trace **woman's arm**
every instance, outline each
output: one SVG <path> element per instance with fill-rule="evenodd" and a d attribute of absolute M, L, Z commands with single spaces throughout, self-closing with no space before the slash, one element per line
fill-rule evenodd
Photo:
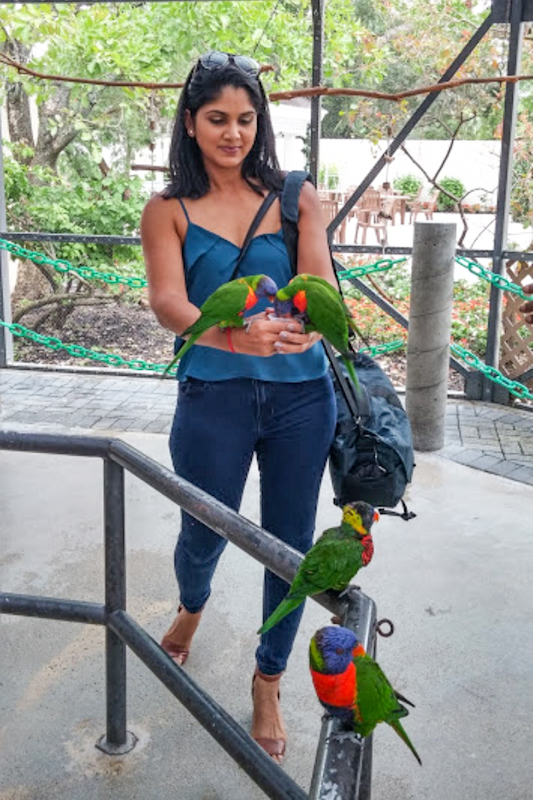
<path fill-rule="evenodd" d="M 317 275 L 330 282 L 337 290 L 338 286 L 333 269 L 329 250 L 323 213 L 318 195 L 314 186 L 307 180 L 302 187 L 299 200 L 298 245 L 298 272 Z"/>

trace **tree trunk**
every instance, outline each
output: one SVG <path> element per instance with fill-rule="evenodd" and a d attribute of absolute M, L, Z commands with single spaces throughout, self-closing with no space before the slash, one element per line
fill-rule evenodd
<path fill-rule="evenodd" d="M 35 143 L 32 129 L 29 98 L 21 82 L 6 82 L 6 108 L 10 141 L 33 148 Z M 4 45 L 4 50 L 9 57 L 22 63 L 28 63 L 29 49 L 16 40 L 7 40 Z M 21 163 L 27 164 L 31 162 L 31 156 L 24 156 L 19 153 L 15 155 Z"/>

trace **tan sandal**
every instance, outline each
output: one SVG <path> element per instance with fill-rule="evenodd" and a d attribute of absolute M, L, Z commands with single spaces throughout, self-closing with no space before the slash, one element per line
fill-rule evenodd
<path fill-rule="evenodd" d="M 172 659 L 178 666 L 184 666 L 190 654 L 190 648 L 176 643 L 172 638 L 175 633 L 178 623 L 179 616 L 181 611 L 185 609 L 181 603 L 178 608 L 178 612 L 176 617 L 161 641 L 161 647 Z M 193 635 L 200 621 L 201 611 L 194 615 L 189 616 L 198 616 L 192 635 Z"/>
<path fill-rule="evenodd" d="M 264 751 L 280 765 L 285 754 L 286 746 L 286 739 L 282 737 L 276 738 L 251 736 Z M 252 681 L 252 698 L 255 702 L 255 695 L 254 691 L 256 678 L 269 683 L 280 682 L 281 674 L 270 676 L 261 672 L 256 668 Z M 280 695 L 279 689 L 277 695 L 279 701 Z"/>

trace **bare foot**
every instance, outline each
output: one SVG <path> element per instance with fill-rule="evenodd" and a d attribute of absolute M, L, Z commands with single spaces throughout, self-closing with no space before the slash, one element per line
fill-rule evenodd
<path fill-rule="evenodd" d="M 252 685 L 253 711 L 251 736 L 273 759 L 276 763 L 281 764 L 285 752 L 286 732 L 279 702 L 279 687 L 281 675 L 277 676 L 268 676 L 256 671 Z"/>
<path fill-rule="evenodd" d="M 194 635 L 200 622 L 202 611 L 195 613 L 190 613 L 182 606 L 180 606 L 176 617 L 161 641 L 161 646 L 179 666 L 183 666 L 187 660 Z"/>

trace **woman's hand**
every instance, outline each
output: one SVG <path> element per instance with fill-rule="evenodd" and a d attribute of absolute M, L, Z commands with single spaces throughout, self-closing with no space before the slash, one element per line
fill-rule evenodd
<path fill-rule="evenodd" d="M 314 332 L 309 334 L 303 333 L 301 323 L 296 320 L 274 318 L 263 313 L 247 319 L 247 325 L 242 329 L 232 329 L 232 339 L 234 348 L 237 353 L 269 357 L 280 353 L 287 354 L 293 354 L 305 352 L 323 337 L 319 334 Z"/>
<path fill-rule="evenodd" d="M 533 324 L 533 299 L 521 305 L 518 310 L 524 314 L 524 318 L 527 323 Z M 528 294 L 533 294 L 533 283 L 522 288 Z"/>

